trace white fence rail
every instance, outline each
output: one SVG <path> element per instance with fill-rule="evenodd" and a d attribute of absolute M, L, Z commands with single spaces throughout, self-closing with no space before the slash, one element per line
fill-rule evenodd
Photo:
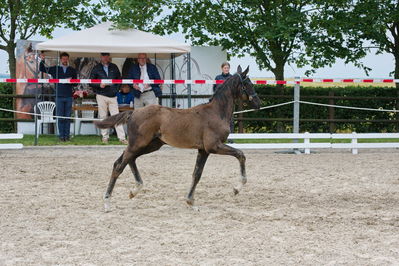
<path fill-rule="evenodd" d="M 0 144 L 0 150 L 5 149 L 21 149 L 23 148 L 23 144 L 17 143 L 7 143 L 3 144 Z M 0 134 L 0 139 L 21 139 L 23 138 L 23 134 Z"/>
<path fill-rule="evenodd" d="M 355 133 L 357 132 L 342 134 L 318 133 L 309 133 L 276 133 L 266 134 L 268 133 L 260 134 L 230 134 L 228 138 L 233 140 L 236 139 L 283 139 L 292 140 L 292 143 L 240 143 L 228 144 L 229 146 L 240 149 L 304 149 L 305 154 L 310 154 L 310 149 L 330 148 L 335 149 L 351 149 L 353 154 L 358 154 L 358 149 L 367 148 L 399 148 L 399 142 L 366 142 L 358 143 L 358 139 L 399 139 L 399 133 Z M 332 141 L 339 139 L 350 139 L 351 143 L 332 143 Z M 311 142 L 312 139 L 323 139 L 330 140 L 323 142 Z M 298 140 L 303 140 L 303 143 L 299 143 Z"/>

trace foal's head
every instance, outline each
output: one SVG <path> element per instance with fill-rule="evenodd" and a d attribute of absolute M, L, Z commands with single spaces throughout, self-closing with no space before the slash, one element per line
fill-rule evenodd
<path fill-rule="evenodd" d="M 252 108 L 259 109 L 260 107 L 261 102 L 254 89 L 253 84 L 250 79 L 247 75 L 249 70 L 249 65 L 247 68 L 243 73 L 241 67 L 242 66 L 238 66 L 236 75 L 238 75 L 240 79 L 240 95 L 241 99 L 245 101 L 249 101 L 250 104 Z"/>

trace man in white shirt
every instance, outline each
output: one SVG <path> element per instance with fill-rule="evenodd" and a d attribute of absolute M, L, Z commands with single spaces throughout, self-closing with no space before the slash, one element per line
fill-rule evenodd
<path fill-rule="evenodd" d="M 157 84 L 138 84 L 136 83 L 132 85 L 134 89 L 133 93 L 135 98 L 134 101 L 134 107 L 138 108 L 153 104 L 158 104 L 158 97 L 162 95 L 161 87 Z M 129 79 L 152 80 L 160 80 L 160 76 L 156 66 L 150 63 L 147 63 L 147 54 L 141 52 L 138 56 L 138 64 L 133 65 L 129 71 L 128 77 Z"/>

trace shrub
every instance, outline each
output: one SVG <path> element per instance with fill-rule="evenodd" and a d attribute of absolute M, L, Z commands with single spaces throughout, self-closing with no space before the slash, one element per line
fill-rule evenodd
<path fill-rule="evenodd" d="M 396 88 L 376 87 L 362 87 L 358 86 L 344 87 L 301 87 L 301 100 L 320 103 L 328 104 L 330 100 L 317 98 L 317 96 L 328 96 L 331 91 L 335 96 L 356 97 L 360 96 L 365 97 L 372 97 L 369 99 L 345 99 L 335 100 L 334 104 L 339 105 L 378 109 L 394 109 L 397 105 L 397 99 L 393 100 L 382 99 L 377 97 L 398 97 L 398 93 Z M 335 108 L 334 119 L 358 120 L 356 119 L 368 120 L 371 122 L 335 122 L 336 132 L 345 132 L 349 131 L 364 132 L 395 132 L 399 131 L 399 126 L 398 113 L 355 110 Z M 317 132 L 330 132 L 329 122 L 314 122 L 304 121 L 304 119 L 314 119 L 327 120 L 329 117 L 329 108 L 327 107 L 304 104 L 300 104 L 300 131 Z M 244 127 L 247 132 L 292 132 L 292 121 L 244 121 Z M 257 85 L 256 90 L 262 101 L 262 106 L 268 106 L 293 100 L 293 86 L 285 87 L 282 95 L 289 96 L 289 98 L 275 98 L 269 96 L 281 94 L 277 90 L 275 86 L 267 85 Z M 293 104 L 275 108 L 257 111 L 243 114 L 243 117 L 258 118 L 285 118 L 289 119 L 293 118 Z M 376 120 L 394 120 L 398 121 L 397 123 L 385 122 L 372 122 Z"/>
<path fill-rule="evenodd" d="M 2 118 L 12 118 L 14 117 L 13 113 L 4 111 L 0 111 L 0 133 L 5 133 L 14 132 L 14 122 L 10 121 L 1 121 Z M 13 98 L 9 97 L 0 97 L 0 107 L 6 109 L 13 109 Z M 13 94 L 13 89 L 12 84 L 8 83 L 0 83 L 0 94 Z"/>

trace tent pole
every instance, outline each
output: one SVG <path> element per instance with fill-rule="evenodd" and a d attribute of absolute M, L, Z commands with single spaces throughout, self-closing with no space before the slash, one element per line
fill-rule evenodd
<path fill-rule="evenodd" d="M 37 117 L 35 114 L 34 117 L 35 129 L 34 146 L 37 146 L 38 142 L 37 131 L 38 131 L 37 124 Z M 36 56 L 35 54 L 36 63 L 35 78 L 38 78 L 38 73 L 39 75 L 38 68 L 38 60 L 39 62 L 38 50 L 36 50 Z M 35 103 L 34 107 L 35 106 L 36 107 L 38 102 L 38 83 L 36 83 Z M 37 108 L 35 108 L 34 109 L 34 113 L 36 114 L 37 112 Z"/>
<path fill-rule="evenodd" d="M 176 108 L 176 86 L 177 85 L 173 84 L 171 86 L 171 94 L 172 100 L 171 105 L 172 108 Z M 175 78 L 175 55 L 173 52 L 171 55 L 171 79 L 174 80 Z"/>
<path fill-rule="evenodd" d="M 58 83 L 56 83 L 55 90 L 55 108 L 56 116 L 58 112 L 57 113 L 58 107 L 57 103 L 58 95 Z M 61 52 L 57 51 L 57 60 L 56 75 L 56 79 L 60 78 L 59 77 L 59 72 L 58 74 L 60 62 L 60 53 Z M 59 119 L 57 117 L 55 126 L 54 131 L 54 133 L 56 136 L 57 137 L 56 133 L 58 128 Z"/>
<path fill-rule="evenodd" d="M 154 53 L 154 64 L 156 68 L 157 66 L 157 55 L 158 54 Z M 162 99 L 160 96 L 158 99 L 158 104 L 161 105 L 162 105 Z M 162 91 L 162 86 L 161 89 Z"/>
<path fill-rule="evenodd" d="M 191 53 L 188 53 L 187 56 L 187 79 L 190 80 L 191 80 Z M 191 84 L 187 84 L 188 100 L 188 108 L 191 108 Z"/>

